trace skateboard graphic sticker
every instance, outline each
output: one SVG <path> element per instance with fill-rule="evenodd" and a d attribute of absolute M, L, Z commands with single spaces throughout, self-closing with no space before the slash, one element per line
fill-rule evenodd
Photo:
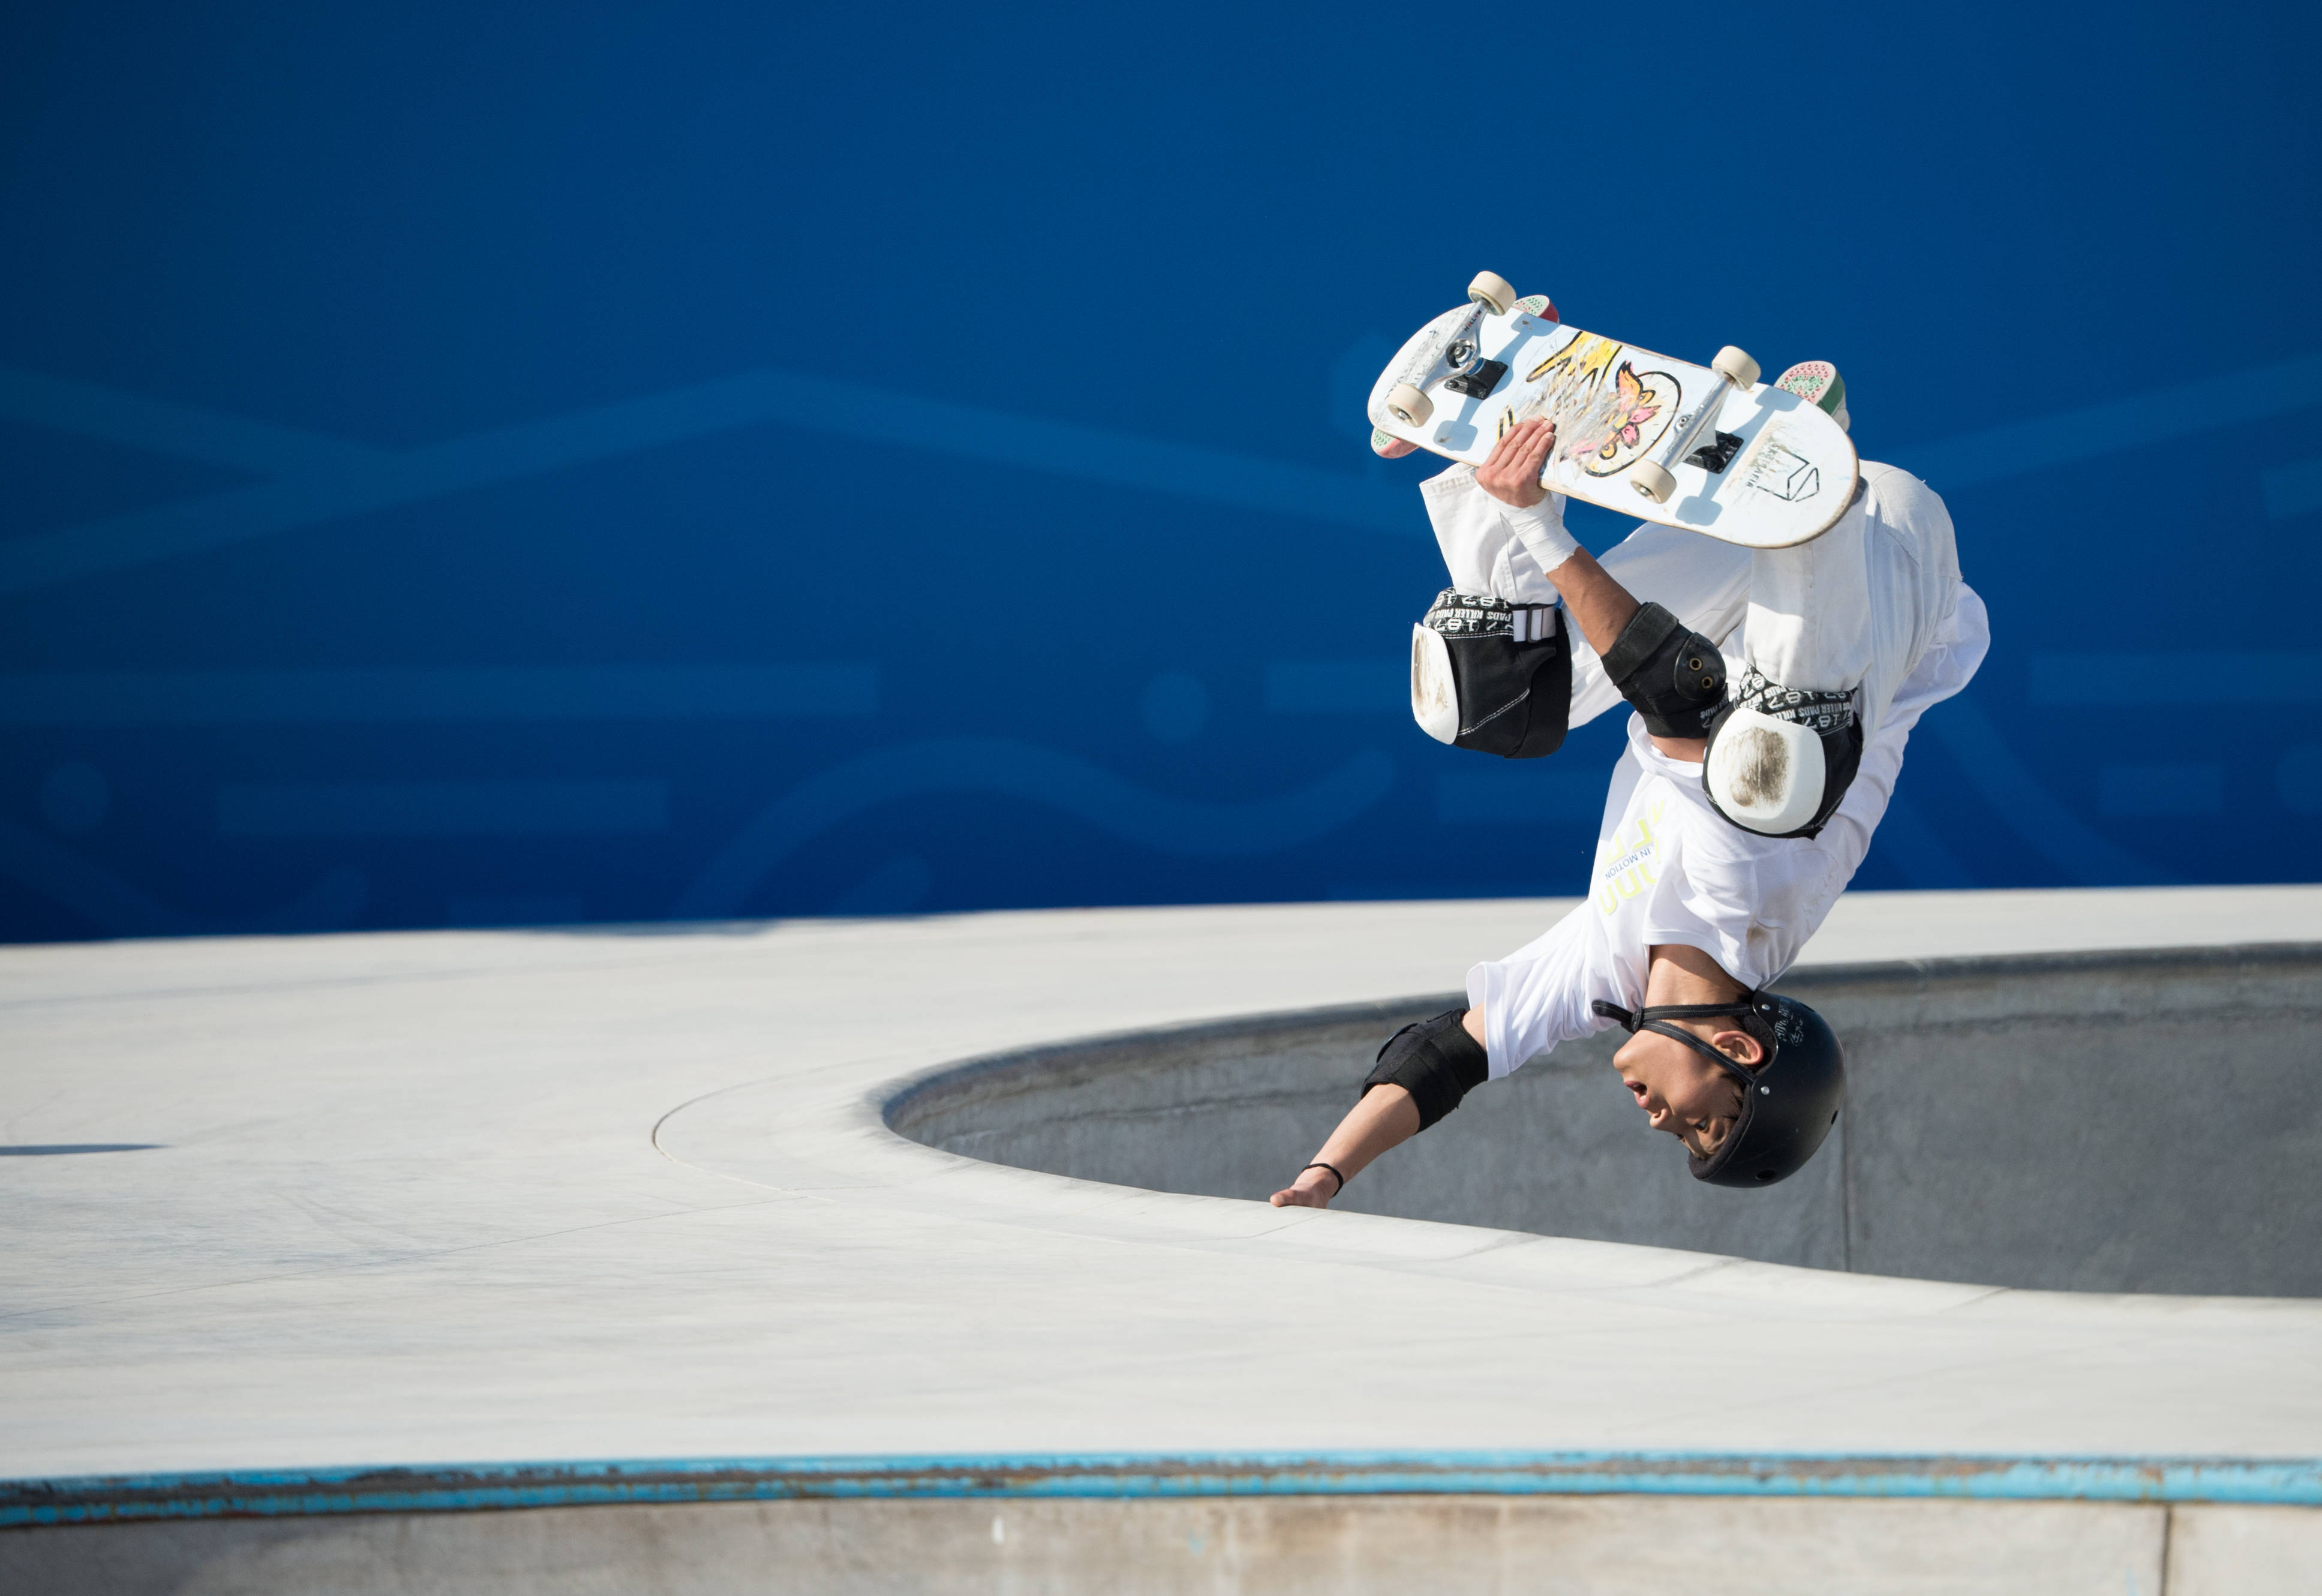
<path fill-rule="evenodd" d="M 1558 428 L 1557 459 L 1577 462 L 1589 476 L 1606 477 L 1620 473 L 1654 445 L 1674 420 L 1683 388 L 1674 374 L 1659 370 L 1638 371 L 1632 360 L 1622 359 L 1627 346 L 1595 334 L 1577 333 L 1526 374 L 1525 382 L 1544 384 L 1537 394 L 1504 413 L 1500 431 L 1533 417 L 1548 419 Z"/>
<path fill-rule="evenodd" d="M 1778 423 L 1769 426 L 1745 466 L 1741 479 L 1744 487 L 1787 502 L 1802 502 L 1817 496 L 1821 486 L 1819 470 L 1802 454 L 1785 445 L 1785 433 L 1789 430 Z"/>

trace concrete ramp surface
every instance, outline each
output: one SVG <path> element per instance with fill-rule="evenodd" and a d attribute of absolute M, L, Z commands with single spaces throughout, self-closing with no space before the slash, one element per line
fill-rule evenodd
<path fill-rule="evenodd" d="M 1782 1591 L 2263 1591 L 2322 1589 L 2322 1301 L 2316 1301 L 2322 891 L 1869 895 L 1846 898 L 1786 985 L 1831 1015 L 1851 1049 L 1842 1141 L 1773 1193 L 1697 1189 L 1587 1046 L 1533 1064 L 1357 1181 L 1342 1212 L 1276 1211 L 1256 1200 L 1312 1154 L 1386 1030 L 1562 911 L 1558 902 L 1132 910 L 589 933 L 221 940 L 1 949 L 0 1589 L 55 1591 L 1694 1591 L 1721 1570 Z"/>
<path fill-rule="evenodd" d="M 1665 1138 L 1635 1136 L 1636 1110 L 1607 1084 L 1620 1031 L 1569 1045 L 1470 1097 L 1461 1110 L 1362 1175 L 1334 1206 L 1356 1211 L 1720 1253 L 1824 1269 L 2059 1290 L 2322 1297 L 2322 943 L 1934 960 L 1806 969 L 1778 985 L 1828 1017 L 1847 1050 L 1848 1102 L 1830 1142 L 1800 1176 L 1746 1200 L 1693 1181 Z M 1407 1002 L 1253 1018 L 1038 1048 L 969 1062 L 907 1087 L 889 1105 L 888 1124 L 930 1146 L 1023 1167 L 1156 1190 L 1256 1198 L 1281 1185 L 1348 1105 L 1382 1038 L 1403 1023 L 1466 1003 L 1451 992 Z"/>
<path fill-rule="evenodd" d="M 93 1536 L 86 1530 L 23 1531 L 5 1567 L 22 1591 L 212 1593 L 304 1591 L 363 1596 L 480 1591 L 569 1596 L 724 1596 L 743 1592 L 811 1592 L 818 1596 L 982 1596 L 987 1592 L 1148 1592 L 1155 1596 L 1396 1596 L 1544 1591 L 1576 1596 L 1692 1596 L 1719 1567 L 1768 1570 L 1755 1588 L 1789 1592 L 2039 1592 L 2048 1596 L 2310 1591 L 2322 1546 L 2308 1514 L 2291 1509 L 1886 1500 L 1847 1502 L 1610 1496 L 1551 1499 L 1329 1497 L 1275 1500 L 747 1502 L 709 1507 L 604 1507 L 479 1515 L 148 1525 Z"/>

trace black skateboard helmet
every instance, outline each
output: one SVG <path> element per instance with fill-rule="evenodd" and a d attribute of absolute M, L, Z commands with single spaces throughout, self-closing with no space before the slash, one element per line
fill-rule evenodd
<path fill-rule="evenodd" d="M 1729 1004 L 1666 1005 L 1630 1011 L 1599 999 L 1591 1003 L 1593 1011 L 1619 1024 L 1632 1034 L 1647 1029 L 1688 1044 L 1737 1078 L 1743 1101 L 1733 1130 L 1714 1156 L 1689 1158 L 1694 1178 L 1714 1184 L 1748 1189 L 1771 1184 L 1793 1174 L 1811 1159 L 1837 1119 L 1844 1094 L 1843 1051 L 1828 1024 L 1812 1008 L 1787 996 L 1755 990 Z M 1756 1070 L 1748 1069 L 1669 1020 L 1735 1017 L 1765 1050 L 1766 1058 Z"/>

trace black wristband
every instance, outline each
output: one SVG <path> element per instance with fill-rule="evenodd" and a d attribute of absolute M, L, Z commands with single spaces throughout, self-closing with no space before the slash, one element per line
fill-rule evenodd
<path fill-rule="evenodd" d="M 1307 1170 L 1321 1168 L 1331 1173 L 1337 1181 L 1338 1184 L 1332 1195 L 1333 1199 L 1343 1191 L 1348 1178 L 1333 1165 L 1325 1162 L 1317 1161 L 1303 1167 L 1299 1172 L 1303 1174 Z"/>

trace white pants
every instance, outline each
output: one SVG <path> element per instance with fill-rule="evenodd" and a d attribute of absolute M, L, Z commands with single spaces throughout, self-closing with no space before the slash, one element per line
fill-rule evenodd
<path fill-rule="evenodd" d="M 1780 687 L 1815 691 L 1854 690 L 1866 735 L 1882 725 L 1897 689 L 1918 662 L 1958 599 L 1961 579 L 1952 523 L 1939 497 L 1906 471 L 1864 461 L 1862 491 L 1833 529 L 1809 543 L 1784 550 L 1753 551 L 1659 523 L 1644 523 L 1600 561 L 1604 569 L 1641 602 L 1658 602 L 1721 647 L 1734 679 L 1750 666 Z M 1556 601 L 1556 588 L 1498 515 L 1498 504 L 1475 485 L 1472 469 L 1463 465 L 1429 480 L 1422 488 L 1454 588 L 1532 604 Z M 1623 703 L 1592 647 L 1571 627 L 1574 662 L 1570 724 L 1581 725 Z"/>

